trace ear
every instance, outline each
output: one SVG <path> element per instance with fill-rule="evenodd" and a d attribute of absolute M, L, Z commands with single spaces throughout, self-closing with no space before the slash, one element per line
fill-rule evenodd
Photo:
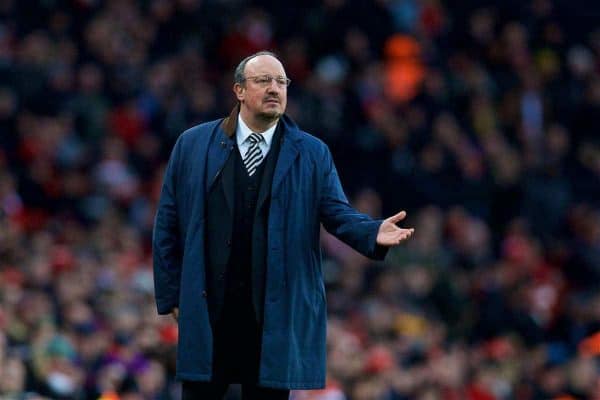
<path fill-rule="evenodd" d="M 238 101 L 243 102 L 245 95 L 245 87 L 243 86 L 239 83 L 235 83 L 233 86 L 233 90 L 236 96 Z"/>

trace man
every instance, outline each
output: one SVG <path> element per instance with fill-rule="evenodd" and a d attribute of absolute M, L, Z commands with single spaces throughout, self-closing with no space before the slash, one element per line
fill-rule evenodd
<path fill-rule="evenodd" d="M 284 114 L 289 80 L 280 61 L 271 52 L 260 52 L 243 60 L 236 70 L 233 90 L 239 103 L 229 117 L 196 126 L 183 133 L 175 145 L 166 170 L 155 222 L 153 245 L 156 302 L 160 314 L 172 313 L 179 325 L 179 349 L 177 359 L 177 377 L 183 381 L 183 399 L 222 399 L 229 383 L 242 383 L 243 399 L 287 399 L 290 389 L 321 389 L 325 382 L 326 301 L 321 271 L 319 232 L 321 221 L 327 230 L 366 256 L 377 259 L 384 257 L 388 247 L 397 245 L 411 236 L 413 229 L 401 229 L 395 224 L 406 216 L 404 211 L 384 220 L 375 220 L 354 210 L 347 202 L 328 148 L 322 141 L 302 131 Z"/>

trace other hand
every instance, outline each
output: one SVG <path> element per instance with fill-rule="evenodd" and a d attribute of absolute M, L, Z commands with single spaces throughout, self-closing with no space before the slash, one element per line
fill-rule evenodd
<path fill-rule="evenodd" d="M 406 217 L 406 211 L 402 211 L 384 220 L 379 229 L 376 240 L 377 244 L 382 246 L 389 247 L 395 246 L 410 238 L 414 232 L 414 228 L 401 228 L 396 225 L 396 223 L 402 220 Z"/>

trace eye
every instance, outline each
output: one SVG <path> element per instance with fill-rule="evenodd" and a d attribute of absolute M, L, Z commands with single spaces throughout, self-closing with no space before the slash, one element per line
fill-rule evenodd
<path fill-rule="evenodd" d="M 267 76 L 257 77 L 256 82 L 259 84 L 267 84 L 271 82 L 271 77 Z"/>

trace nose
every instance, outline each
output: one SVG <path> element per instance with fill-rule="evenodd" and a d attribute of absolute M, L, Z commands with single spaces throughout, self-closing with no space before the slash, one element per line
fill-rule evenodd
<path fill-rule="evenodd" d="M 280 88 L 276 80 L 274 79 L 270 81 L 267 87 L 267 90 L 273 92 L 277 92 Z"/>

